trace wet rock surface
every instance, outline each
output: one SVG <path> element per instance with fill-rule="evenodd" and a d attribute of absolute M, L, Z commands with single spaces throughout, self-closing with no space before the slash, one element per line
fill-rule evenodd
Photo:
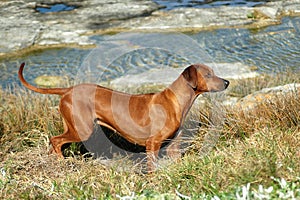
<path fill-rule="evenodd" d="M 81 46 L 91 46 L 96 43 L 87 35 L 108 32 L 112 32 L 128 30 L 133 31 L 198 31 L 204 29 L 208 29 L 224 27 L 246 26 L 251 27 L 260 27 L 276 23 L 280 23 L 280 17 L 286 15 L 300 15 L 300 0 L 282 1 L 269 2 L 262 6 L 258 7 L 219 7 L 206 9 L 188 8 L 182 8 L 169 11 L 159 10 L 161 6 L 149 0 L 106 0 L 102 1 L 90 0 L 83 1 L 73 0 L 66 0 L 59 3 L 74 8 L 73 10 L 57 12 L 41 13 L 36 10 L 39 8 L 49 8 L 58 1 L 41 1 L 21 0 L 19 1 L 4 1 L 0 2 L 0 57 L 5 57 L 17 52 L 30 50 L 43 47 L 56 46 L 68 46 L 72 45 Z"/>
<path fill-rule="evenodd" d="M 62 2 L 66 5 L 74 6 L 75 10 L 58 12 L 42 13 L 38 12 L 36 8 L 50 6 L 57 1 L 40 1 L 22 0 L 20 1 L 8 1 L 0 2 L 0 33 L 1 37 L 0 44 L 0 56 L 5 54 L 35 46 L 45 46 L 54 45 L 59 46 L 63 44 L 69 45 L 73 44 L 80 45 L 94 45 L 93 41 L 88 38 L 85 34 L 94 30 L 103 29 L 110 26 L 117 25 L 123 20 L 141 16 L 150 15 L 153 11 L 158 10 L 160 6 L 149 0 L 110 0 L 98 1 L 94 0 L 78 1 L 67 1 Z"/>
<path fill-rule="evenodd" d="M 172 10 L 168 12 L 162 11 L 153 12 L 151 16 L 138 20 L 130 20 L 123 24 L 124 27 L 133 27 L 133 29 L 148 30 L 154 30 L 197 31 L 205 29 L 232 27 L 242 27 L 257 28 L 274 24 L 280 23 L 281 17 L 287 15 L 293 15 L 297 16 L 300 15 L 300 0 L 293 0 L 291 1 L 277 1 L 266 3 L 265 5 L 257 7 L 219 7 L 203 9 L 189 8 L 181 8 Z"/>

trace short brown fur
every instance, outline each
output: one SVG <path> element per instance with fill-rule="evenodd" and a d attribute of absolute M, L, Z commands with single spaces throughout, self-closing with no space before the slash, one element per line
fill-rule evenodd
<path fill-rule="evenodd" d="M 81 84 L 68 88 L 38 88 L 29 84 L 23 77 L 22 73 L 25 63 L 20 66 L 18 75 L 20 80 L 25 87 L 36 92 L 46 94 L 57 94 L 62 96 L 60 102 L 59 107 L 64 123 L 64 133 L 60 135 L 52 137 L 50 140 L 53 148 L 50 152 L 56 153 L 60 156 L 62 156 L 61 146 L 66 143 L 85 141 L 90 137 L 93 131 L 93 123 L 96 118 L 99 124 L 115 131 L 130 142 L 146 147 L 148 172 L 154 171 L 154 164 L 163 141 L 174 136 L 181 125 L 196 97 L 201 93 L 222 91 L 228 87 L 229 81 L 223 79 L 216 76 L 208 66 L 201 64 L 195 64 L 188 67 L 181 74 L 171 85 L 161 92 L 152 94 L 148 94 L 132 95 L 116 91 L 94 84 Z"/>

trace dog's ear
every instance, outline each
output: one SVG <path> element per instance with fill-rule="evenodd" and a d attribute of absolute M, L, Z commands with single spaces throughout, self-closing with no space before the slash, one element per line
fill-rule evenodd
<path fill-rule="evenodd" d="M 197 89 L 197 70 L 195 66 L 193 65 L 190 66 L 184 70 L 182 74 L 188 83 L 194 90 Z"/>

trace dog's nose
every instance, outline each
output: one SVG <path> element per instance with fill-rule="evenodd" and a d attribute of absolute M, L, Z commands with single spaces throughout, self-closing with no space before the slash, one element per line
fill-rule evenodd
<path fill-rule="evenodd" d="M 227 80 L 223 79 L 224 83 L 225 89 L 229 86 L 230 82 Z"/>

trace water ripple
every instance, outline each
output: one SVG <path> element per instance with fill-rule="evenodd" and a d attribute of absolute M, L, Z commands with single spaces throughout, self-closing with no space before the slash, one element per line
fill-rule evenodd
<path fill-rule="evenodd" d="M 292 18 L 287 17 L 283 19 L 282 24 L 261 29 L 254 30 L 244 29 L 223 29 L 212 31 L 205 31 L 194 34 L 186 34 L 197 42 L 197 47 L 202 48 L 203 53 L 197 54 L 194 49 L 188 49 L 177 40 L 171 41 L 183 47 L 179 50 L 191 56 L 200 61 L 221 62 L 240 62 L 250 66 L 256 66 L 259 71 L 266 72 L 289 69 L 300 69 L 300 17 Z M 72 48 L 63 48 L 59 49 L 51 49 L 34 52 L 29 55 L 13 59 L 0 60 L 0 81 L 2 88 L 12 84 L 19 84 L 17 73 L 19 64 L 25 61 L 28 66 L 24 71 L 25 78 L 33 83 L 34 78 L 41 75 L 64 76 L 75 79 L 78 74 L 78 69 L 91 50 L 87 50 Z M 136 50 L 124 55 L 113 61 L 108 69 L 101 66 L 97 66 L 96 60 L 91 60 L 91 65 L 95 65 L 94 70 L 89 73 L 92 75 L 105 72 L 105 77 L 100 77 L 106 80 L 110 80 L 118 77 L 130 69 L 132 73 L 138 73 L 162 65 L 175 67 L 189 64 L 186 59 L 164 50 L 143 48 Z M 99 41 L 103 40 L 103 36 L 93 36 L 93 38 Z M 101 54 L 110 55 L 112 52 L 101 52 Z M 176 38 L 170 32 L 169 36 Z M 161 42 L 158 38 L 157 43 Z M 127 45 L 128 44 L 124 44 L 124 49 Z"/>
<path fill-rule="evenodd" d="M 237 29 L 224 29 L 213 31 L 214 32 L 209 31 L 191 35 L 194 38 L 201 44 L 206 44 L 202 47 L 213 57 L 215 62 L 241 62 L 251 66 L 251 65 L 255 65 L 262 71 L 267 71 L 288 68 L 296 69 L 300 68 L 300 38 L 299 27 L 295 27 L 294 24 L 299 24 L 300 18 L 284 18 L 283 24 L 259 30 Z"/>

